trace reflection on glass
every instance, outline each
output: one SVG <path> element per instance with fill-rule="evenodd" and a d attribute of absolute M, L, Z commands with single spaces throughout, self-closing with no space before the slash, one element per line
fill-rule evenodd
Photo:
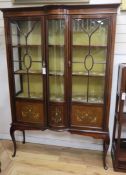
<path fill-rule="evenodd" d="M 105 75 L 105 71 L 106 65 L 104 64 L 94 64 L 94 65 L 91 71 L 90 70 L 90 74 L 94 75 L 98 75 L 101 76 L 99 75 L 104 76 Z"/>
<path fill-rule="evenodd" d="M 30 93 L 30 97 L 33 98 L 42 98 L 43 90 L 43 88 L 42 81 L 43 83 L 41 75 L 30 75 L 29 77 L 29 81 Z"/>
<path fill-rule="evenodd" d="M 89 40 L 91 41 L 91 45 L 98 46 L 98 45 L 102 46 L 106 46 L 107 44 L 107 40 L 108 24 L 108 20 L 104 19 L 98 20 L 100 19 L 73 19 L 72 23 L 73 31 L 73 45 L 89 45 Z"/>
<path fill-rule="evenodd" d="M 64 45 L 64 35 L 65 23 L 64 19 L 56 19 L 52 20 L 48 20 L 48 37 L 49 35 L 48 43 L 51 45 Z"/>
<path fill-rule="evenodd" d="M 59 76 L 50 76 L 49 79 L 49 85 L 50 83 L 49 88 L 50 86 L 49 91 L 50 97 L 50 101 L 64 101 L 64 81 L 63 77 Z"/>
<path fill-rule="evenodd" d="M 63 102 L 64 100 L 64 35 L 65 23 L 64 19 L 51 19 L 53 20 L 48 20 L 48 48 L 49 52 L 48 56 L 49 64 L 49 95 L 50 93 L 49 99 L 50 101 L 59 102 Z"/>
<path fill-rule="evenodd" d="M 16 96 L 19 97 L 35 98 L 44 98 L 42 97 L 43 92 L 42 77 L 39 75 L 15 75 L 15 80 Z"/>
<path fill-rule="evenodd" d="M 92 48 L 91 50 L 91 54 L 93 58 L 94 64 L 90 72 L 89 71 L 90 76 L 91 74 L 94 75 L 103 75 L 105 74 L 106 64 L 106 49 L 100 48 Z M 84 64 L 84 60 L 88 52 L 88 48 L 84 48 L 78 47 L 80 48 L 76 47 L 78 48 L 73 48 L 73 56 L 72 63 L 73 61 L 72 68 L 73 73 L 71 74 L 88 74 Z M 87 59 L 86 63 L 87 65 L 85 66 L 89 67 L 90 67 L 90 66 L 92 62 L 92 60 L 91 59 Z"/>
<path fill-rule="evenodd" d="M 20 21 L 14 21 L 11 23 L 12 39 L 12 45 L 16 45 L 20 44 L 22 45 L 26 45 L 26 41 L 27 39 L 27 44 L 30 45 L 37 45 L 35 44 L 40 45 L 41 43 L 41 25 L 40 21 L 27 21 L 24 20 Z"/>
<path fill-rule="evenodd" d="M 101 78 L 90 77 L 89 80 L 89 92 L 88 97 L 89 95 L 88 101 L 92 103 L 103 103 L 104 95 L 104 80 L 105 79 Z"/>
<path fill-rule="evenodd" d="M 87 102 L 87 78 L 85 77 L 79 76 L 75 77 L 77 76 L 73 76 L 72 79 L 72 101 L 74 101 Z"/>
<path fill-rule="evenodd" d="M 49 73 L 60 73 L 58 74 L 62 73 L 63 75 L 64 71 L 64 47 L 60 48 L 61 47 L 57 48 L 59 47 L 50 47 L 49 50 Z"/>
<path fill-rule="evenodd" d="M 73 63 L 72 66 L 72 72 L 73 70 L 72 75 L 76 74 L 74 75 L 80 75 L 81 74 L 82 75 L 87 73 L 85 68 L 84 67 L 83 63 Z"/>

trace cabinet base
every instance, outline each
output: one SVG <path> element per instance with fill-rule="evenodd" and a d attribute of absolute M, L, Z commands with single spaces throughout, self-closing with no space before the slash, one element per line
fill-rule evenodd
<path fill-rule="evenodd" d="M 67 131 L 71 133 L 72 134 L 76 134 L 85 136 L 89 136 L 97 139 L 102 139 L 103 141 L 103 165 L 105 170 L 109 169 L 108 168 L 106 159 L 109 146 L 110 140 L 109 136 L 109 132 L 99 131 L 84 130 L 70 129 L 64 129 L 64 131 Z M 16 126 L 18 125 L 12 125 L 10 129 L 10 134 L 13 142 L 14 150 L 12 157 L 15 157 L 16 155 L 16 149 L 17 151 L 15 136 L 15 131 L 18 130 L 22 131 L 23 135 L 23 142 L 22 142 L 24 145 L 25 141 L 25 130 L 46 130 L 47 128 L 42 129 L 38 127 L 34 127 L 28 128 L 27 126 L 23 126 L 23 127 L 20 125 Z"/>

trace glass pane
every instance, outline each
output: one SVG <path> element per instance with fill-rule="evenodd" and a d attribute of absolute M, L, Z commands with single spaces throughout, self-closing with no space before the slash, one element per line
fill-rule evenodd
<path fill-rule="evenodd" d="M 82 74 L 86 74 L 87 72 L 84 66 L 84 65 L 83 61 L 82 63 L 72 63 L 72 72 L 73 76 L 74 74 L 78 75 Z"/>
<path fill-rule="evenodd" d="M 64 19 L 59 19 L 61 20 L 57 19 L 53 19 L 55 20 L 48 20 L 48 38 L 49 36 L 48 43 L 51 45 L 64 45 L 64 33 L 65 23 Z"/>
<path fill-rule="evenodd" d="M 79 76 L 73 76 L 72 79 L 72 101 L 74 101 L 87 102 L 87 77 Z"/>
<path fill-rule="evenodd" d="M 64 101 L 64 81 L 62 76 L 50 76 L 49 79 L 49 83 L 50 87 L 49 90 L 50 98 L 49 96 L 50 101 Z"/>
<path fill-rule="evenodd" d="M 98 77 L 100 78 L 96 77 L 98 78 L 92 77 L 90 77 L 89 80 L 89 92 L 88 97 L 89 95 L 88 100 L 90 103 L 103 103 L 104 95 L 104 78 Z"/>
<path fill-rule="evenodd" d="M 39 75 L 15 75 L 15 80 L 16 96 L 19 97 L 35 98 L 43 98 L 43 92 L 42 77 Z"/>
<path fill-rule="evenodd" d="M 84 19 L 76 18 L 78 19 L 73 19 L 72 27 L 73 31 L 73 45 L 89 45 L 89 43 L 93 46 L 106 46 L 107 44 L 107 40 L 108 24 L 108 20 L 106 19 Z"/>
<path fill-rule="evenodd" d="M 31 98 L 43 98 L 43 88 L 42 81 L 43 83 L 42 76 L 40 75 L 30 75 L 29 77 L 29 81 L 30 95 Z"/>
<path fill-rule="evenodd" d="M 43 79 L 41 74 L 42 72 L 42 66 L 41 39 L 41 21 L 37 20 L 13 20 L 11 23 L 12 42 L 13 56 L 14 72 L 18 74 L 15 74 L 15 82 L 16 96 L 20 97 L 35 98 L 43 98 Z M 28 74 L 31 73 L 33 74 Z"/>
<path fill-rule="evenodd" d="M 15 75 L 15 82 L 16 96 L 19 97 L 28 97 L 28 83 L 27 76 L 25 75 Z"/>
<path fill-rule="evenodd" d="M 81 88 L 79 89 L 81 93 L 81 89 L 85 89 L 86 93 L 86 98 L 88 103 L 103 103 L 104 99 L 104 81 L 106 69 L 107 48 L 107 44 L 108 24 L 108 19 L 82 19 L 78 18 L 72 20 L 72 34 L 73 32 L 72 41 L 72 75 L 77 77 L 78 75 L 80 78 L 80 75 L 85 77 L 86 81 L 86 84 L 80 81 L 79 83 Z M 74 84 L 72 84 L 74 90 Z M 99 90 L 99 94 L 97 93 Z"/>
<path fill-rule="evenodd" d="M 41 43 L 41 25 L 40 21 L 20 20 L 16 21 L 16 20 L 11 23 L 12 40 L 12 45 L 17 45 L 19 44 L 24 45 L 28 44 L 29 45 L 40 45 Z"/>
<path fill-rule="evenodd" d="M 27 20 L 29 21 L 23 20 L 16 20 L 11 23 L 12 41 L 13 48 L 13 52 L 14 68 L 16 63 L 17 66 L 17 62 L 20 62 L 20 66 L 18 67 L 22 70 L 27 71 L 38 71 L 41 73 L 42 66 L 42 62 L 41 43 L 41 22 L 39 21 L 33 21 Z"/>
<path fill-rule="evenodd" d="M 63 48 L 61 47 L 50 47 L 49 50 L 49 73 L 62 73 L 63 75 L 64 71 L 64 46 Z"/>
<path fill-rule="evenodd" d="M 58 102 L 60 101 L 64 101 L 64 37 L 65 31 L 64 33 L 65 24 L 65 20 L 63 19 L 51 19 L 53 20 L 48 20 L 48 54 L 49 72 L 49 95 L 50 93 L 49 100 L 52 101 Z"/>

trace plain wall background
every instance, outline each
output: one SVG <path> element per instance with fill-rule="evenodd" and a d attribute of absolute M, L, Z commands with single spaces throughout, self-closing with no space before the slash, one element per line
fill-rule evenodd
<path fill-rule="evenodd" d="M 2 14 L 2 12 L 0 12 L 0 138 L 3 139 L 11 139 L 10 136 L 9 132 L 11 120 L 10 104 L 9 99 L 8 77 L 7 73 L 6 52 L 5 47 L 4 28 L 4 24 Z M 64 146 L 80 148 L 92 149 L 95 150 L 102 150 L 102 146 L 101 141 L 92 138 L 75 135 L 71 135 L 70 133 L 64 132 L 57 132 L 51 131 L 45 130 L 47 131 L 27 131 L 26 134 L 26 141 L 36 143 L 48 144 Z M 118 64 L 124 62 L 122 63 L 126 63 L 126 12 L 122 12 L 119 8 L 117 17 L 116 34 L 116 38 L 114 59 L 113 72 L 112 89 L 111 100 L 110 115 L 109 126 L 110 134 L 110 138 L 112 138 L 113 123 L 114 119 L 115 102 L 116 92 L 117 82 Z M 104 3 L 103 0 L 90 0 L 90 4 L 99 4 L 118 3 L 121 1 L 119 0 L 106 0 Z M 11 0 L 0 0 L 0 8 L 5 7 L 9 7 L 13 6 L 11 2 Z M 21 134 L 18 130 L 16 133 L 16 140 L 22 140 L 22 132 Z"/>

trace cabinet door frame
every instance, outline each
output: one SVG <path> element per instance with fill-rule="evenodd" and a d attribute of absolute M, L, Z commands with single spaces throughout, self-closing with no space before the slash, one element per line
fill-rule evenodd
<path fill-rule="evenodd" d="M 109 114 L 110 104 L 111 91 L 112 77 L 112 72 L 113 58 L 114 42 L 114 38 L 115 30 L 114 26 L 116 15 L 104 14 L 87 15 L 83 15 L 79 14 L 81 15 L 71 15 L 70 20 L 69 27 L 70 31 L 69 29 L 70 40 L 70 44 L 69 48 L 70 52 L 70 56 L 68 61 L 69 61 L 71 65 L 69 71 L 68 76 L 69 74 L 69 81 L 71 85 L 70 89 L 69 87 L 70 101 L 70 110 L 69 114 L 71 119 L 72 115 L 71 117 L 72 109 L 72 21 L 74 18 L 91 19 L 107 19 L 108 21 L 108 32 L 107 39 L 107 43 L 106 66 L 105 77 L 104 94 L 104 100 L 103 105 L 101 104 L 99 104 L 99 106 L 103 106 L 103 112 L 102 127 L 100 128 L 94 128 L 94 130 L 99 130 L 108 131 Z M 82 128 L 85 129 L 93 129 L 92 127 L 88 127 L 86 126 Z M 97 104 L 93 105 L 92 103 L 92 106 L 98 106 Z M 81 103 L 84 105 L 88 105 L 86 102 L 85 104 Z M 78 101 L 77 103 L 79 104 Z M 90 103 L 89 105 L 91 105 Z"/>
<path fill-rule="evenodd" d="M 38 74 L 42 76 L 43 78 L 43 84 L 42 82 L 43 90 L 43 98 L 42 100 L 38 99 L 31 98 L 24 98 L 16 97 L 15 90 L 14 70 L 13 57 L 12 41 L 11 28 L 11 21 L 33 21 L 35 20 L 40 22 L 41 29 L 40 27 L 41 33 L 41 46 L 40 44 L 41 53 L 42 65 L 45 59 L 45 36 L 44 34 L 45 30 L 44 21 L 44 17 L 43 15 L 41 16 L 24 16 L 10 17 L 10 18 L 5 20 L 5 24 L 7 28 L 8 26 L 8 31 L 6 34 L 9 41 L 8 43 L 7 41 L 7 50 L 9 50 L 10 54 L 7 55 L 8 69 L 9 79 L 10 97 L 12 109 L 12 122 L 15 123 L 26 125 L 28 124 L 29 125 L 32 127 L 38 127 L 41 129 L 47 126 L 46 115 L 46 75 Z M 31 102 L 35 103 L 37 102 L 43 104 L 44 123 L 36 123 L 36 124 L 28 122 L 21 122 L 17 120 L 16 111 L 16 98 L 17 100 L 17 101 L 28 102 L 28 103 Z"/>

